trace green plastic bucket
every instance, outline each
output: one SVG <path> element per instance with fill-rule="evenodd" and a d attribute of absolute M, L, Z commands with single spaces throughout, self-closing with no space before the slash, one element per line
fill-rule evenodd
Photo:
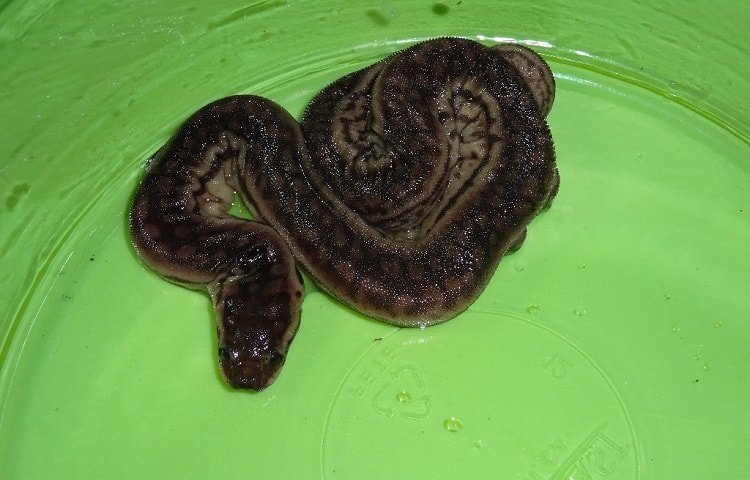
<path fill-rule="evenodd" d="M 455 479 L 459 478 L 558 479 L 669 479 L 744 478 L 750 470 L 750 160 L 749 4 L 745 2 L 501 2 L 462 0 L 439 2 L 353 2 L 277 0 L 246 2 L 102 2 L 0 1 L 0 259 L 0 475 L 3 479 L 92 478 Z M 488 288 L 466 312 L 450 322 L 426 329 L 400 329 L 362 317 L 311 287 L 304 300 L 302 324 L 279 380 L 262 393 L 229 390 L 222 382 L 216 364 L 213 315 L 208 297 L 163 281 L 139 262 L 125 232 L 128 203 L 148 158 L 191 112 L 213 99 L 236 93 L 253 93 L 273 99 L 298 116 L 309 99 L 327 83 L 423 38 L 458 35 L 488 43 L 517 41 L 542 53 L 555 72 L 558 90 L 550 121 L 563 183 L 553 207 L 534 221 L 523 249 L 502 261 Z"/>

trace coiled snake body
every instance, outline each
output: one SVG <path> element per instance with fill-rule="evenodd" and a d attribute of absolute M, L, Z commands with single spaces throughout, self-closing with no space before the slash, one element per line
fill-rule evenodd
<path fill-rule="evenodd" d="M 220 363 L 227 382 L 237 388 L 263 389 L 277 377 L 299 324 L 303 287 L 294 263 L 300 263 L 326 291 L 358 311 L 396 325 L 422 327 L 445 321 L 460 313 L 482 292 L 504 253 L 524 240 L 526 225 L 554 197 L 559 183 L 552 140 L 545 120 L 554 96 L 553 76 L 540 56 L 523 47 L 507 45 L 488 47 L 467 40 L 448 38 L 423 42 L 332 83 L 310 102 L 300 126 L 283 108 L 266 99 L 248 94 L 223 98 L 202 108 L 189 118 L 154 158 L 134 197 L 130 214 L 131 236 L 139 256 L 162 276 L 184 285 L 208 289 L 216 311 Z M 236 218 L 227 214 L 237 192 L 262 223 Z"/>

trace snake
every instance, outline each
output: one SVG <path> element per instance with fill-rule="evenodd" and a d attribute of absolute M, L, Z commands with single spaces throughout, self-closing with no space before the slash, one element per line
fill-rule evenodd
<path fill-rule="evenodd" d="M 299 121 L 271 99 L 249 94 L 232 95 L 212 102 L 193 113 L 149 161 L 129 208 L 129 229 L 135 251 L 145 264 L 164 278 L 187 287 L 209 292 L 215 312 L 220 370 L 229 387 L 262 391 L 276 380 L 299 326 L 304 288 L 300 269 L 306 271 L 323 290 L 361 314 L 401 327 L 425 327 L 449 320 L 465 310 L 483 291 L 504 255 L 522 244 L 529 222 L 550 204 L 560 186 L 554 146 L 546 118 L 554 99 L 555 86 L 552 72 L 539 54 L 518 44 L 488 46 L 463 38 L 439 38 L 420 42 L 330 83 L 311 99 Z M 229 213 L 238 195 L 254 218 L 239 218 Z"/>

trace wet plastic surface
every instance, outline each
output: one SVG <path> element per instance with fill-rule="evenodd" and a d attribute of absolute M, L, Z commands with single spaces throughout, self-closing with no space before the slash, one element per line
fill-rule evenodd
<path fill-rule="evenodd" d="M 255 477 L 260 478 L 455 478 L 588 479 L 738 478 L 748 470 L 750 378 L 750 257 L 750 162 L 747 72 L 733 65 L 747 56 L 749 7 L 663 4 L 664 9 L 629 1 L 596 8 L 583 2 L 538 6 L 465 1 L 437 3 L 375 2 L 340 8 L 337 2 L 149 3 L 7 2 L 0 7 L 0 112 L 0 202 L 3 277 L 0 281 L 0 472 L 3 478 Z M 488 42 L 514 39 L 544 54 L 556 75 L 558 94 L 549 121 L 555 138 L 562 183 L 554 207 L 534 221 L 523 249 L 503 261 L 486 291 L 468 311 L 451 322 L 424 330 L 398 329 L 362 317 L 313 289 L 304 302 L 302 324 L 280 379 L 262 394 L 225 389 L 216 367 L 213 319 L 208 297 L 165 282 L 139 264 L 125 232 L 127 204 L 148 157 L 189 113 L 213 99 L 240 91 L 265 95 L 298 115 L 311 96 L 326 83 L 419 39 L 441 35 L 462 35 Z"/>

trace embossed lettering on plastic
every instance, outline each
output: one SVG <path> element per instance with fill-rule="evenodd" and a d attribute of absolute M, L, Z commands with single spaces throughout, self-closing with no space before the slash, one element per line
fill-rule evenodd
<path fill-rule="evenodd" d="M 560 354 L 555 354 L 545 365 L 545 369 L 551 373 L 554 378 L 559 379 L 566 377 L 568 372 L 573 366 L 571 362 L 567 360 Z"/>
<path fill-rule="evenodd" d="M 355 381 L 347 390 L 355 397 L 369 402 L 374 411 L 381 415 L 391 418 L 422 419 L 428 418 L 432 411 L 432 398 L 427 392 L 427 387 L 424 379 L 415 365 L 403 362 L 399 358 L 393 347 L 386 346 L 378 349 L 376 355 L 362 363 L 353 377 Z"/>
<path fill-rule="evenodd" d="M 629 451 L 629 447 L 618 442 L 605 432 L 607 425 L 602 424 L 580 443 L 571 450 L 560 437 L 555 437 L 548 447 L 540 451 L 531 467 L 525 476 L 523 480 L 596 480 L 605 479 L 618 470 Z"/>

